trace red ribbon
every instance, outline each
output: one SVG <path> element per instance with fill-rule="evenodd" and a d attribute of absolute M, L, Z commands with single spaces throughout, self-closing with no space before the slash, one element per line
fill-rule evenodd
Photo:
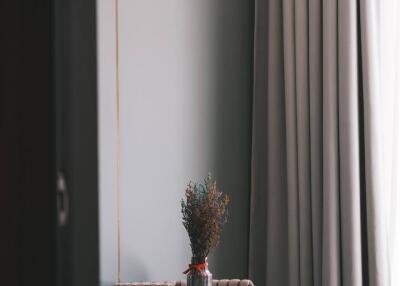
<path fill-rule="evenodd" d="M 194 264 L 189 264 L 189 268 L 182 273 L 185 274 L 189 273 L 189 271 L 194 270 L 198 271 L 199 272 L 205 271 L 205 270 L 208 265 L 205 261 L 204 263 Z"/>

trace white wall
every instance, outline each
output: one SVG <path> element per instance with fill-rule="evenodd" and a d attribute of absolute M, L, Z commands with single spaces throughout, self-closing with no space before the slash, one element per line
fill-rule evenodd
<path fill-rule="evenodd" d="M 172 280 L 184 279 L 182 272 L 190 261 L 191 256 L 186 233 L 181 223 L 180 200 L 183 196 L 185 187 L 189 180 L 200 180 L 211 171 L 222 189 L 232 197 L 229 222 L 223 232 L 222 242 L 210 259 L 210 268 L 215 277 L 247 277 L 248 219 L 251 130 L 252 39 L 253 11 L 252 1 L 234 0 L 120 0 L 120 45 L 122 157 L 122 281 Z M 116 252 L 115 145 L 115 51 L 114 0 L 98 0 L 98 29 L 100 180 L 100 241 L 102 285 L 111 285 L 116 279 Z"/>

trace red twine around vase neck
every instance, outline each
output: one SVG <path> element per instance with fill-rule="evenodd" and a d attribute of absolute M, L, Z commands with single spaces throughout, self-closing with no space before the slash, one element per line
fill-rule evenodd
<path fill-rule="evenodd" d="M 189 273 L 189 271 L 194 270 L 198 271 L 199 272 L 205 271 L 208 265 L 208 263 L 204 262 L 205 263 L 193 264 L 189 264 L 189 268 L 182 273 L 185 274 Z"/>

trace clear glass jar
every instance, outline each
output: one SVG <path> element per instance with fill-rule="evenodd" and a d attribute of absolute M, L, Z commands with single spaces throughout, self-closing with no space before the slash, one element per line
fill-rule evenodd
<path fill-rule="evenodd" d="M 187 275 L 187 286 L 212 286 L 212 275 L 210 271 L 208 269 L 207 258 L 197 258 L 193 257 L 191 265 L 192 265 L 188 274 Z"/>

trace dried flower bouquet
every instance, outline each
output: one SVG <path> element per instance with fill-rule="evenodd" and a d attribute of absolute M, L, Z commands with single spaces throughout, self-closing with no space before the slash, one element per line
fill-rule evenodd
<path fill-rule="evenodd" d="M 218 245 L 220 238 L 221 230 L 223 226 L 227 221 L 228 211 L 227 207 L 229 202 L 229 196 L 219 191 L 216 182 L 212 180 L 211 175 L 208 175 L 203 184 L 189 183 L 185 192 L 186 201 L 183 198 L 181 203 L 183 219 L 183 224 L 187 231 L 190 241 L 191 248 L 194 262 L 195 260 L 198 264 L 204 262 L 210 251 Z"/>

